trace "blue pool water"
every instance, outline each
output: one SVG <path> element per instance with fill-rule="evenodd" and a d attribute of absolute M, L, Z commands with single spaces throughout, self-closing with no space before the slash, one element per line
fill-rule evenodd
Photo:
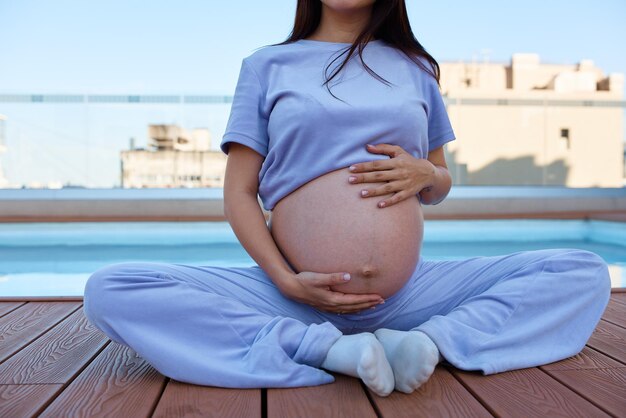
<path fill-rule="evenodd" d="M 126 261 L 170 262 L 197 265 L 233 266 L 249 266 L 255 264 L 245 251 L 226 222 L 124 222 L 116 223 L 97 222 L 93 223 L 24 223 L 0 224 L 0 296 L 81 296 L 87 279 L 92 272 L 107 264 Z M 425 234 L 422 252 L 424 258 L 439 260 L 506 254 L 517 251 L 547 248 L 580 248 L 598 253 L 609 265 L 613 287 L 626 287 L 626 223 L 604 221 L 515 219 L 510 220 L 428 220 L 425 224 Z"/>

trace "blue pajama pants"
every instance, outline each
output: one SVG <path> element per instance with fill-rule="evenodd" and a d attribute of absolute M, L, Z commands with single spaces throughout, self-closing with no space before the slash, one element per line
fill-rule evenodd
<path fill-rule="evenodd" d="M 429 261 L 421 257 L 411 278 L 400 291 L 372 310 L 342 315 L 324 312 L 284 297 L 260 266 L 230 268 L 149 262 L 122 262 L 100 268 L 89 277 L 84 293 L 84 310 L 88 320 L 114 341 L 130 347 L 164 375 L 179 381 L 202 385 L 239 388 L 310 386 L 334 382 L 333 376 L 320 368 L 329 349 L 340 336 L 385 328 L 400 330 L 419 330 L 430 336 L 447 362 L 460 369 L 481 371 L 488 374 L 549 363 L 575 355 L 582 350 L 608 304 L 611 284 L 607 264 L 596 253 L 578 249 L 543 249 L 493 256 L 482 256 L 450 261 Z"/>

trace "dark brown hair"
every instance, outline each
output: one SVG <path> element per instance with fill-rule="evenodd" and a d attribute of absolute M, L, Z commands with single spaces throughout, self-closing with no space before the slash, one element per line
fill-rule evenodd
<path fill-rule="evenodd" d="M 425 49 L 414 36 L 410 26 L 406 10 L 405 0 L 376 0 L 372 5 L 372 9 L 370 21 L 347 50 L 333 60 L 333 62 L 347 51 L 348 56 L 324 84 L 328 84 L 344 67 L 357 48 L 360 59 L 367 71 L 372 75 L 387 82 L 370 69 L 363 60 L 362 51 L 366 43 L 374 39 L 382 40 L 401 51 L 436 80 L 439 86 L 440 72 L 438 63 Z M 273 46 L 292 43 L 298 40 L 305 38 L 314 32 L 320 23 L 323 3 L 319 0 L 298 0 L 297 5 L 294 26 L 288 39 Z M 430 64 L 431 68 L 427 68 L 417 57 L 422 57 Z"/>

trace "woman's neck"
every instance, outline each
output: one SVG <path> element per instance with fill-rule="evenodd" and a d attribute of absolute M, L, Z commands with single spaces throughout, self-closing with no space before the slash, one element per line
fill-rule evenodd
<path fill-rule="evenodd" d="M 364 7 L 347 9 L 342 9 L 332 8 L 322 3 L 322 11 L 320 23 L 316 30 L 307 39 L 331 42 L 348 43 L 352 43 L 365 27 L 371 18 L 372 5 Z"/>

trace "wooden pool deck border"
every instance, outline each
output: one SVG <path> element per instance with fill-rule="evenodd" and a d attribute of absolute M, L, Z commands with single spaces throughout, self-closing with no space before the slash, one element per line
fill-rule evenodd
<path fill-rule="evenodd" d="M 487 211 L 482 207 L 475 211 L 464 211 L 460 208 L 443 212 L 433 209 L 428 205 L 423 205 L 423 212 L 424 220 L 512 220 L 521 219 L 582 220 L 600 220 L 618 222 L 626 222 L 626 210 L 621 209 L 612 211 L 603 210 L 597 211 L 590 210 L 552 211 L 540 211 L 530 212 L 522 210 L 501 212 Z M 36 216 L 26 216 L 20 215 L 0 216 L 0 223 L 64 223 L 87 222 L 228 222 L 223 214 L 211 215 L 156 215 L 152 216 L 140 215 L 133 216 L 129 215 L 100 215 L 82 216 L 61 214 L 53 216 L 37 214 Z M 270 217 L 269 212 L 264 211 L 266 222 Z"/>
<path fill-rule="evenodd" d="M 478 372 L 466 372 L 447 365 L 440 365 L 427 383 L 412 394 L 395 393 L 385 398 L 376 396 L 357 379 L 335 373 L 336 383 L 318 386 L 283 389 L 231 389 L 191 385 L 162 376 L 131 349 L 111 341 L 88 322 L 83 313 L 82 298 L 0 298 L 0 417 L 79 417 L 83 416 L 130 417 L 196 417 L 205 416 L 228 417 L 457 417 L 512 417 L 567 416 L 595 417 L 626 416 L 626 289 L 614 289 L 608 306 L 601 321 L 581 353 L 568 359 L 543 366 L 484 376 Z"/>

